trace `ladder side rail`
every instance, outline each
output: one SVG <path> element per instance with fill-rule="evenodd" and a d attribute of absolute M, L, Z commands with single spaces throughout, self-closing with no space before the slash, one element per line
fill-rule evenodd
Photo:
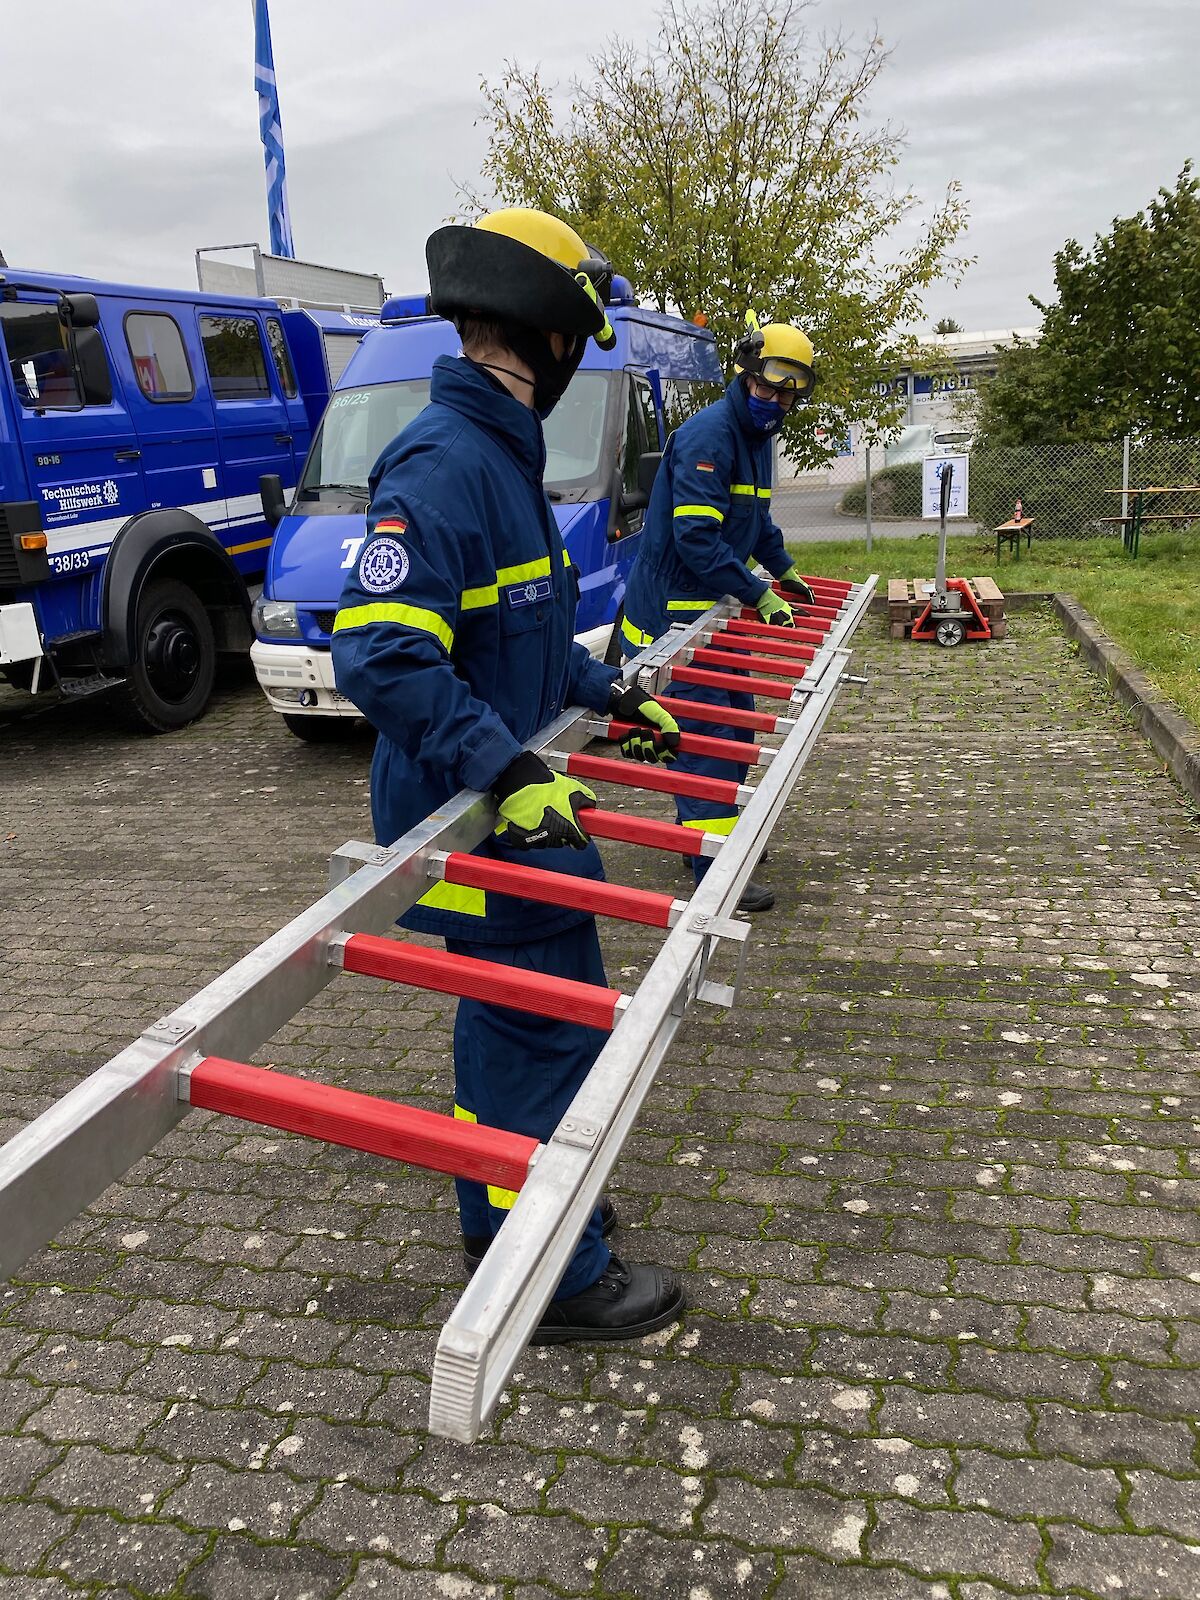
<path fill-rule="evenodd" d="M 832 709 L 849 661 L 847 651 L 829 652 L 814 667 L 819 679 L 725 845 L 690 900 L 689 909 L 666 939 L 545 1150 L 438 1339 L 430 1401 L 430 1432 L 470 1443 L 478 1438 L 567 1265 L 685 1011 L 694 975 L 715 924 L 730 915 Z"/>
<path fill-rule="evenodd" d="M 150 1151 L 191 1109 L 180 1075 L 203 1056 L 242 1057 L 251 1054 L 310 1001 L 339 969 L 328 960 L 332 942 L 340 932 L 383 932 L 431 886 L 429 865 L 434 852 L 471 851 L 495 826 L 494 808 L 484 796 L 465 790 L 387 849 L 348 840 L 333 856 L 328 893 L 157 1023 L 0 1146 L 0 1279 L 6 1279 Z M 565 712 L 530 742 L 529 747 L 581 748 L 589 741 L 587 709 Z M 650 656 L 667 661 L 705 622 L 698 622 L 664 638 L 625 665 L 623 678 L 634 681 Z"/>

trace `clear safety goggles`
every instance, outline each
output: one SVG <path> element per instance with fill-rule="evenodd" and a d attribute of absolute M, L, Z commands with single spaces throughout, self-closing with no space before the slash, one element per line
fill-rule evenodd
<path fill-rule="evenodd" d="M 782 357 L 763 357 L 753 370 L 753 375 L 758 381 L 783 393 L 790 394 L 797 398 L 803 398 L 811 393 L 816 383 L 816 376 L 812 368 L 805 363 Z"/>

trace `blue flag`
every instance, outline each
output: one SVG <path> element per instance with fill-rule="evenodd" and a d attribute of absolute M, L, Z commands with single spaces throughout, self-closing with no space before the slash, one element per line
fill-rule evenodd
<path fill-rule="evenodd" d="M 253 0 L 255 16 L 255 87 L 258 95 L 260 130 L 264 152 L 268 201 L 271 254 L 292 258 L 295 254 L 287 198 L 285 164 L 278 96 L 274 68 L 267 0 Z"/>

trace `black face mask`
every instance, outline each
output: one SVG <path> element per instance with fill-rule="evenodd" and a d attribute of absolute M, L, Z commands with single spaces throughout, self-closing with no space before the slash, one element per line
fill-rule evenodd
<path fill-rule="evenodd" d="M 580 364 L 586 343 L 586 338 L 576 336 L 568 352 L 560 359 L 555 359 L 547 334 L 519 323 L 505 324 L 505 340 L 511 350 L 529 367 L 534 377 L 533 407 L 542 421 L 547 418 L 563 395 Z"/>

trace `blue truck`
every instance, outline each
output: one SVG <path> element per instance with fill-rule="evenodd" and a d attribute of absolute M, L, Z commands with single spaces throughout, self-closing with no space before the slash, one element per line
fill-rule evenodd
<path fill-rule="evenodd" d="M 209 698 L 219 657 L 245 654 L 251 642 L 251 582 L 263 573 L 272 533 L 261 499 L 260 478 L 293 487 L 332 384 L 346 363 L 346 352 L 377 319 L 347 312 L 284 309 L 274 300 L 139 287 L 7 268 L 0 272 L 0 675 L 18 690 L 76 695 L 116 691 L 134 725 L 155 733 L 179 727 L 199 716 Z"/>
<path fill-rule="evenodd" d="M 352 727 L 357 709 L 335 689 L 329 637 L 344 580 L 365 540 L 369 471 L 387 444 L 427 405 L 434 358 L 460 349 L 454 326 L 428 312 L 424 295 L 385 301 L 379 328 L 367 332 L 338 379 L 289 505 L 264 484 L 264 503 L 278 519 L 261 594 L 254 607 L 252 661 L 267 699 L 297 737 L 314 743 L 334 739 Z M 635 553 L 650 484 L 665 438 L 675 425 L 715 394 L 723 376 L 711 332 L 697 325 L 639 306 L 627 280 L 615 275 L 607 306 L 617 343 L 606 353 L 589 341 L 583 364 L 546 424 L 546 489 L 580 585 L 577 636 L 595 653 L 614 659 L 626 578 Z"/>

